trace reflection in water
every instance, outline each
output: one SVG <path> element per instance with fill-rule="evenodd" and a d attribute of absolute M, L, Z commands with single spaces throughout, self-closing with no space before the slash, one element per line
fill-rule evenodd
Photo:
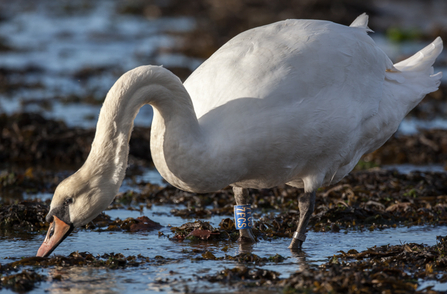
<path fill-rule="evenodd" d="M 322 233 L 310 232 L 302 252 L 292 252 L 287 247 L 290 242 L 289 238 L 280 238 L 268 241 L 263 239 L 254 244 L 240 245 L 236 242 L 221 241 L 217 242 L 194 242 L 187 240 L 183 242 L 174 242 L 165 237 L 158 237 L 156 232 L 148 234 L 133 234 L 121 232 L 109 232 L 77 231 L 62 244 L 57 254 L 67 255 L 75 250 L 88 251 L 95 255 L 114 252 L 119 252 L 127 256 L 141 254 L 149 258 L 150 262 L 139 266 L 120 269 L 77 267 L 67 268 L 63 267 L 44 269 L 43 274 L 50 276 L 50 281 L 39 285 L 36 291 L 41 292 L 45 290 L 56 293 L 64 292 L 141 293 L 160 291 L 173 292 L 174 290 L 182 292 L 193 291 L 211 291 L 217 285 L 209 283 L 204 277 L 216 274 L 226 268 L 231 269 L 241 265 L 238 261 L 224 259 L 225 255 L 235 256 L 242 253 L 253 253 L 264 259 L 278 254 L 286 258 L 283 262 L 249 263 L 243 265 L 252 268 L 260 268 L 281 273 L 280 278 L 286 278 L 295 272 L 319 265 L 341 250 L 346 251 L 353 249 L 360 251 L 375 245 L 410 243 L 419 243 L 436 244 L 436 235 L 445 235 L 445 227 L 422 226 L 424 227 L 413 226 L 371 231 L 349 230 L 348 237 L 343 233 Z M 34 256 L 42 241 L 39 237 L 32 240 L 18 240 L 4 239 L 0 248 L 0 256 L 9 258 L 0 260 L 3 264 L 24 256 Z M 204 260 L 201 255 L 207 250 L 221 260 Z M 169 228 L 162 229 L 165 235 L 170 234 Z M 219 288 L 223 293 L 227 288 L 219 284 Z M 217 218 L 211 225 L 219 223 Z"/>
<path fill-rule="evenodd" d="M 21 231 L 9 230 L 5 229 L 7 230 L 0 230 L 0 242 L 5 241 L 5 242 L 10 241 L 27 241 L 35 239 L 42 239 L 41 235 L 37 234 L 30 233 L 29 231 Z"/>
<path fill-rule="evenodd" d="M 253 253 L 254 251 L 255 243 L 239 243 L 238 246 L 239 246 L 239 250 L 238 254 L 249 253 Z"/>
<path fill-rule="evenodd" d="M 309 268 L 310 264 L 311 263 L 307 262 L 307 257 L 308 257 L 305 251 L 304 250 L 296 251 L 292 251 L 291 249 L 291 258 L 293 262 L 299 265 L 299 270 L 301 271 Z"/>
<path fill-rule="evenodd" d="M 119 275 L 121 271 L 115 270 L 106 270 L 81 267 L 72 267 L 70 268 L 58 267 L 53 269 L 49 269 L 48 274 L 50 280 L 60 282 L 51 283 L 49 288 L 45 289 L 47 291 L 51 293 L 122 293 L 125 288 L 121 287 L 117 283 L 117 281 L 126 282 L 133 282 L 131 280 Z"/>

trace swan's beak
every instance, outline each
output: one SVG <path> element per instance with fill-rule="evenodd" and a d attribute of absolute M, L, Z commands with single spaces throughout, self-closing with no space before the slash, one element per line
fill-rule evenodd
<path fill-rule="evenodd" d="M 45 239 L 38 251 L 36 256 L 41 257 L 45 257 L 49 256 L 64 239 L 73 231 L 74 227 L 73 225 L 69 225 L 55 216 L 53 216 L 54 220 L 50 225 Z"/>

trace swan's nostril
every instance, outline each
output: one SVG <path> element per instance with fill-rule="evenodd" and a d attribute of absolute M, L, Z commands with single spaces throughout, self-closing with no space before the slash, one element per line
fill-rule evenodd
<path fill-rule="evenodd" d="M 52 213 L 50 213 L 52 212 L 48 213 L 45 219 L 46 219 L 46 222 L 51 223 L 53 222 L 54 218 Z"/>
<path fill-rule="evenodd" d="M 50 228 L 50 230 L 48 236 L 49 240 L 54 234 L 54 231 L 55 223 L 53 222 Z"/>

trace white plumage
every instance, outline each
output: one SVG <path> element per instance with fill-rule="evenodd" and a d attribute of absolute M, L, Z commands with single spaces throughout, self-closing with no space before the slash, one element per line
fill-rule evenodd
<path fill-rule="evenodd" d="M 215 191 L 231 184 L 242 187 L 259 188 L 268 188 L 285 183 L 301 187 L 310 192 L 323 185 L 337 182 L 353 169 L 361 156 L 378 148 L 396 131 L 402 119 L 426 94 L 437 89 L 441 74 L 432 76 L 432 63 L 443 47 L 440 38 L 423 50 L 431 52 L 427 56 L 414 62 L 410 59 L 396 65 L 400 72 L 394 68 L 392 62 L 367 34 L 367 15 L 362 15 L 349 27 L 325 21 L 307 20 L 287 20 L 247 31 L 233 38 L 206 61 L 183 84 L 190 95 L 199 124 L 208 146 L 202 155 L 185 162 L 171 163 L 171 171 L 180 170 L 171 175 L 169 170 L 161 169 L 162 174 L 180 188 L 197 192 Z M 217 177 L 209 187 L 203 185 L 203 177 L 208 178 L 214 171 Z M 187 178 L 196 168 L 203 170 L 203 176 L 197 175 L 192 181 Z M 179 178 L 175 174 L 183 172 L 188 175 Z M 219 166 L 215 168 L 210 162 L 217 161 Z M 154 156 L 155 162 L 164 160 Z M 410 69 L 407 64 L 418 64 Z M 205 160 L 204 167 L 197 164 Z"/>
<path fill-rule="evenodd" d="M 306 225 L 314 207 L 316 188 L 337 182 L 352 170 L 362 155 L 379 147 L 396 131 L 403 118 L 427 93 L 437 90 L 442 73 L 434 74 L 432 65 L 442 49 L 442 41 L 439 37 L 431 44 L 412 57 L 394 65 L 368 35 L 367 14 L 362 14 L 349 27 L 326 21 L 308 20 L 287 20 L 249 30 L 237 36 L 224 45 L 195 71 L 183 85 L 177 77 L 163 67 L 143 66 L 129 71 L 118 80 L 109 92 L 101 111 L 91 152 L 83 167 L 75 174 L 60 184 L 55 193 L 47 219 L 51 222 L 54 216 L 74 227 L 87 223 L 103 210 L 113 199 L 124 177 L 128 153 L 128 142 L 136 114 L 141 106 L 149 103 L 155 108 L 151 134 L 151 150 L 154 163 L 161 174 L 168 182 L 181 189 L 194 192 L 211 192 L 233 185 L 237 204 L 245 204 L 248 200 L 245 188 L 267 188 L 286 183 L 296 187 L 303 187 L 306 194 L 300 198 L 300 222 L 290 248 L 299 248 L 305 238 Z M 241 230 L 241 236 L 253 240 L 250 230 Z M 67 209 L 70 215 L 64 220 L 58 213 Z M 73 200 L 66 204 L 67 197 Z"/>

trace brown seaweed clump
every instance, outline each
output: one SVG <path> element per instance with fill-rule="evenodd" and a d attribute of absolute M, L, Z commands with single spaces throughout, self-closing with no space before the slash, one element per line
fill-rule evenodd
<path fill-rule="evenodd" d="M 252 268 L 244 266 L 240 266 L 230 269 L 225 269 L 221 271 L 215 275 L 208 275 L 202 278 L 214 283 L 218 282 L 227 284 L 237 288 L 254 288 L 261 287 L 263 288 L 272 286 L 280 280 L 280 273 L 275 271 L 256 267 Z"/>
<path fill-rule="evenodd" d="M 178 241 L 183 241 L 184 239 L 197 240 L 203 240 L 232 239 L 229 233 L 221 226 L 222 229 L 215 228 L 208 222 L 198 220 L 194 222 L 190 222 L 186 223 L 179 227 L 171 227 L 171 230 L 175 235 L 170 239 Z M 227 228 L 231 231 L 233 231 L 233 228 Z M 234 234 L 233 237 L 237 237 Z"/>
<path fill-rule="evenodd" d="M 429 286 L 422 289 L 418 289 L 423 281 L 432 281 L 440 283 L 447 283 L 447 236 L 437 236 L 438 243 L 433 246 L 410 243 L 411 244 L 376 246 L 361 252 L 352 249 L 329 258 L 328 261 L 319 266 L 305 266 L 287 278 L 281 279 L 276 272 L 245 265 L 223 270 L 214 275 L 209 275 L 199 278 L 215 283 L 222 283 L 240 289 L 252 289 L 258 287 L 271 287 L 275 292 L 290 293 L 413 293 L 440 293 L 431 289 L 434 286 Z"/>
<path fill-rule="evenodd" d="M 16 230 L 39 231 L 48 228 L 45 218 L 48 211 L 48 206 L 44 203 L 29 201 L 23 201 L 17 204 L 0 206 L 0 229 L 5 230 Z"/>
<path fill-rule="evenodd" d="M 47 281 L 47 276 L 36 273 L 35 268 L 44 268 L 56 266 L 61 267 L 83 266 L 98 267 L 112 269 L 119 269 L 138 266 L 143 263 L 149 262 L 149 258 L 142 256 L 130 256 L 126 257 L 121 254 L 115 254 L 113 253 L 95 257 L 91 254 L 86 252 L 81 253 L 77 252 L 73 252 L 68 257 L 60 256 L 55 256 L 50 258 L 36 257 L 29 257 L 0 266 L 0 274 L 1 278 L 0 289 L 5 288 L 10 289 L 16 292 L 25 292 L 33 290 L 35 285 L 43 281 Z M 29 267 L 30 265 L 34 269 L 25 269 L 21 272 L 16 274 L 10 274 L 13 272 L 22 267 Z"/>
<path fill-rule="evenodd" d="M 17 204 L 5 205 L 0 205 L 0 229 L 6 231 L 37 231 L 46 230 L 49 225 L 45 219 L 49 209 L 49 206 L 44 203 L 37 201 L 22 201 Z M 114 231 L 137 232 L 144 232 L 162 229 L 162 225 L 144 216 L 133 218 L 130 217 L 124 220 L 118 218 L 113 220 L 106 213 L 100 213 L 93 221 L 78 229 L 85 229 L 101 231 Z"/>
<path fill-rule="evenodd" d="M 339 232 L 341 228 L 353 228 L 374 230 L 402 225 L 420 225 L 424 224 L 447 225 L 447 173 L 431 173 L 413 172 L 407 175 L 394 171 L 378 170 L 376 171 L 364 171 L 352 173 L 335 186 L 320 189 L 317 194 L 316 209 L 310 220 L 310 225 L 313 230 Z M 265 236 L 269 238 L 282 237 L 291 237 L 299 217 L 299 212 L 296 201 L 285 196 L 285 201 L 273 196 L 275 191 L 270 192 L 272 197 L 268 199 L 271 206 L 278 207 L 281 213 L 266 213 L 255 222 L 255 228 Z M 299 191 L 294 192 L 299 195 Z M 281 191 L 277 194 L 282 195 Z"/>
<path fill-rule="evenodd" d="M 423 130 L 417 134 L 393 136 L 390 140 L 377 150 L 364 156 L 363 160 L 377 165 L 398 164 L 402 164 L 407 163 L 417 165 L 426 164 L 443 163 L 447 163 L 447 130 Z M 447 165 L 445 167 L 447 170 Z"/>
<path fill-rule="evenodd" d="M 67 256 L 54 256 L 49 258 L 45 257 L 26 257 L 16 261 L 0 265 L 0 291 L 2 288 L 11 289 L 17 292 L 24 292 L 31 291 L 38 283 L 49 280 L 47 276 L 36 273 L 37 269 L 56 267 L 87 267 L 112 269 L 125 269 L 131 267 L 137 267 L 143 264 L 154 266 L 162 265 L 170 263 L 177 263 L 178 259 L 173 259 L 157 256 L 151 259 L 142 255 L 134 256 L 126 256 L 120 253 L 109 253 L 95 256 L 87 252 L 73 252 Z M 24 267 L 21 273 L 13 273 Z"/>
<path fill-rule="evenodd" d="M 39 274 L 32 270 L 23 270 L 22 272 L 15 274 L 5 276 L 1 277 L 0 289 L 1 291 L 2 287 L 10 289 L 16 292 L 22 293 L 33 290 L 36 284 L 46 280 L 46 276 Z"/>
<path fill-rule="evenodd" d="M 112 220 L 111 217 L 104 213 L 100 213 L 92 222 L 81 228 L 84 229 L 99 231 L 111 231 L 136 232 L 146 232 L 160 229 L 163 227 L 161 224 L 150 219 L 146 216 L 143 216 L 135 218 L 130 217 L 123 220 L 119 218 Z"/>
<path fill-rule="evenodd" d="M 0 170 L 0 190 L 3 196 L 11 196 L 9 197 L 4 197 L 1 199 L 3 203 L 7 203 L 6 198 L 14 199 L 18 198 L 20 199 L 23 193 L 32 194 L 42 192 L 53 192 L 59 182 L 63 179 L 64 173 L 56 173 L 37 168 L 29 167 L 23 170 L 23 169 L 18 168 L 13 171 L 11 170 Z"/>
<path fill-rule="evenodd" d="M 139 232 L 143 232 L 162 229 L 162 225 L 158 223 L 153 221 L 145 216 L 135 218 L 130 217 L 124 220 L 118 218 L 105 224 L 107 224 L 105 231 L 118 231 Z M 107 219 L 110 220 L 110 218 Z"/>
<path fill-rule="evenodd" d="M 447 261 L 446 254 L 447 238 L 438 236 L 438 244 L 431 246 L 413 243 L 393 246 L 388 245 L 370 248 L 360 253 L 354 250 L 344 252 L 331 258 L 319 268 L 306 269 L 292 275 L 288 278 L 277 284 L 287 288 L 298 289 L 305 289 L 314 293 L 325 293 L 329 292 L 338 293 L 438 293 L 429 287 L 422 290 L 418 290 L 421 281 L 435 281 L 445 283 L 447 279 Z"/>
<path fill-rule="evenodd" d="M 19 113 L 14 115 L 0 114 L 0 162 L 30 165 L 31 164 L 37 164 L 49 166 L 59 166 L 75 165 L 78 167 L 83 163 L 89 154 L 94 135 L 94 130 L 88 130 L 76 127 L 71 129 L 63 122 L 45 118 L 39 114 L 33 113 Z M 150 128 L 136 127 L 133 132 L 130 143 L 130 155 L 142 160 L 151 162 L 151 158 L 149 148 Z"/>
<path fill-rule="evenodd" d="M 28 113 L 20 113 L 9 116 L 5 114 L 0 115 L 1 142 L 0 147 L 0 161 L 14 163 L 23 163 L 28 165 L 32 163 L 48 164 L 81 164 L 85 159 L 88 154 L 93 136 L 93 131 L 88 131 L 77 128 L 68 128 L 62 121 L 48 120 L 38 114 Z"/>
<path fill-rule="evenodd" d="M 78 252 L 76 251 L 67 256 L 56 255 L 51 257 L 28 257 L 3 265 L 1 269 L 4 273 L 20 267 L 29 266 L 37 267 L 38 266 L 44 268 L 54 266 L 68 267 L 77 266 L 85 266 L 114 268 L 122 268 L 139 266 L 139 265 L 150 261 L 150 259 L 141 255 L 135 256 L 129 256 L 127 257 L 120 253 L 107 253 L 95 256 L 87 252 Z"/>

